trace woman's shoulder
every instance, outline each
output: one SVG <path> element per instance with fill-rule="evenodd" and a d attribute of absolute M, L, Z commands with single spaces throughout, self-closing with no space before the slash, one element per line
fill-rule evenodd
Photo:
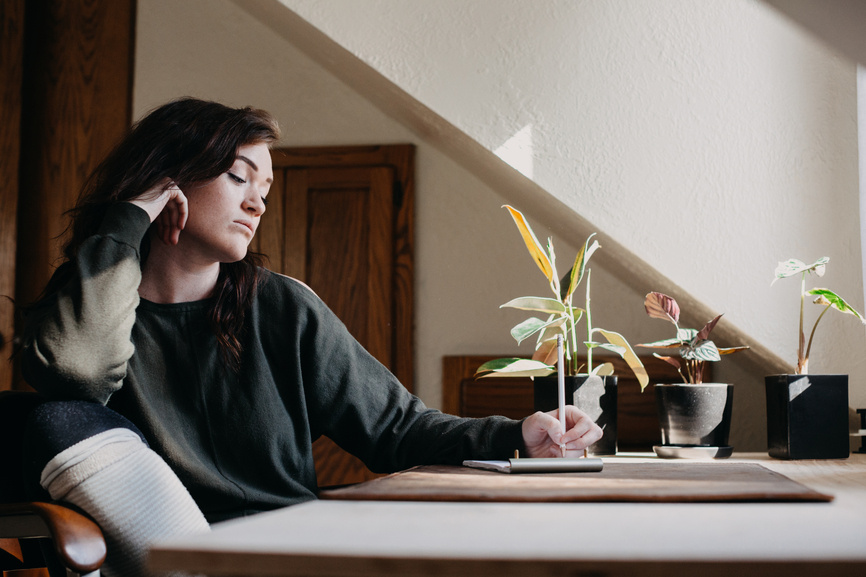
<path fill-rule="evenodd" d="M 298 306 L 305 306 L 318 308 L 325 305 L 313 289 L 299 279 L 275 272 L 265 268 L 260 268 L 260 287 L 258 293 L 258 297 L 270 305 L 280 301 L 290 301 Z"/>

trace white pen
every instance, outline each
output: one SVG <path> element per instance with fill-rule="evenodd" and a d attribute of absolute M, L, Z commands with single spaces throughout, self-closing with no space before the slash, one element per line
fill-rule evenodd
<path fill-rule="evenodd" d="M 559 417 L 562 435 L 566 433 L 565 404 L 565 380 L 564 363 L 563 340 L 562 334 L 557 336 L 558 362 L 557 368 L 558 380 L 558 397 Z M 566 457 L 566 448 L 564 443 L 560 443 L 562 457 Z"/>

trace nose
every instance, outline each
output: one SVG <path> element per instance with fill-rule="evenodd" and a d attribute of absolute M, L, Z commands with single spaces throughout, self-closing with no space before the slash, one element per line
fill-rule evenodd
<path fill-rule="evenodd" d="M 244 204 L 244 209 L 250 212 L 254 216 L 259 217 L 265 212 L 266 208 L 264 201 L 261 196 L 256 191 L 252 191 L 245 197 Z"/>

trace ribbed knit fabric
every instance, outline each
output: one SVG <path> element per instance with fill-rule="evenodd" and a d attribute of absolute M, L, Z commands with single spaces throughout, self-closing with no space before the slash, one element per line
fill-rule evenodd
<path fill-rule="evenodd" d="M 73 445 L 56 456 L 44 468 L 40 482 L 54 499 L 71 503 L 89 514 L 101 527 L 106 539 L 108 551 L 102 574 L 108 577 L 143 577 L 151 575 L 146 570 L 147 550 L 152 542 L 174 536 L 209 531 L 209 525 L 185 488 L 164 461 L 144 444 L 136 434 L 126 429 L 111 429 Z"/>

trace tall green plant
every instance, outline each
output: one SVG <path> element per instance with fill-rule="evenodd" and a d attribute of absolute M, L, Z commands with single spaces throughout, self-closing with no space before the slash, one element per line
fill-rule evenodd
<path fill-rule="evenodd" d="M 844 313 L 855 316 L 862 322 L 866 322 L 861 314 L 854 309 L 841 297 L 829 289 L 821 288 L 806 289 L 806 275 L 814 273 L 821 278 L 824 274 L 829 257 L 823 257 L 808 266 L 802 261 L 793 258 L 779 263 L 775 271 L 775 276 L 771 285 L 781 278 L 785 278 L 801 274 L 799 330 L 798 360 L 796 374 L 807 374 L 810 353 L 817 326 L 827 311 L 832 308 Z M 806 295 L 815 296 L 813 303 L 826 307 L 820 313 L 811 329 L 808 342 L 805 337 L 804 320 Z"/>
<path fill-rule="evenodd" d="M 476 372 L 476 377 L 499 376 L 546 376 L 556 372 L 557 336 L 563 335 L 566 375 L 575 375 L 582 371 L 576 354 L 581 341 L 587 349 L 587 374 L 610 374 L 612 367 L 611 363 L 593 364 L 592 350 L 598 348 L 614 352 L 622 357 L 637 377 L 642 391 L 648 382 L 648 376 L 640 360 L 622 334 L 592 326 L 590 290 L 591 271 L 587 266 L 589 259 L 600 247 L 594 233 L 589 236 L 579 251 L 569 273 L 561 281 L 557 272 L 555 253 L 552 240 L 548 238 L 547 251 L 543 248 L 523 214 L 513 207 L 505 205 L 517 227 L 532 258 L 548 282 L 553 297 L 519 297 L 504 304 L 499 308 L 513 308 L 541 314 L 546 318 L 532 316 L 515 326 L 510 333 L 519 344 L 531 337 L 536 336 L 535 351 L 531 359 L 507 358 L 493 360 L 483 364 Z M 586 276 L 585 304 L 583 308 L 574 305 L 574 294 Z M 578 323 L 585 318 L 585 341 L 578 338 Z M 596 335 L 601 335 L 607 342 L 595 341 Z"/>

